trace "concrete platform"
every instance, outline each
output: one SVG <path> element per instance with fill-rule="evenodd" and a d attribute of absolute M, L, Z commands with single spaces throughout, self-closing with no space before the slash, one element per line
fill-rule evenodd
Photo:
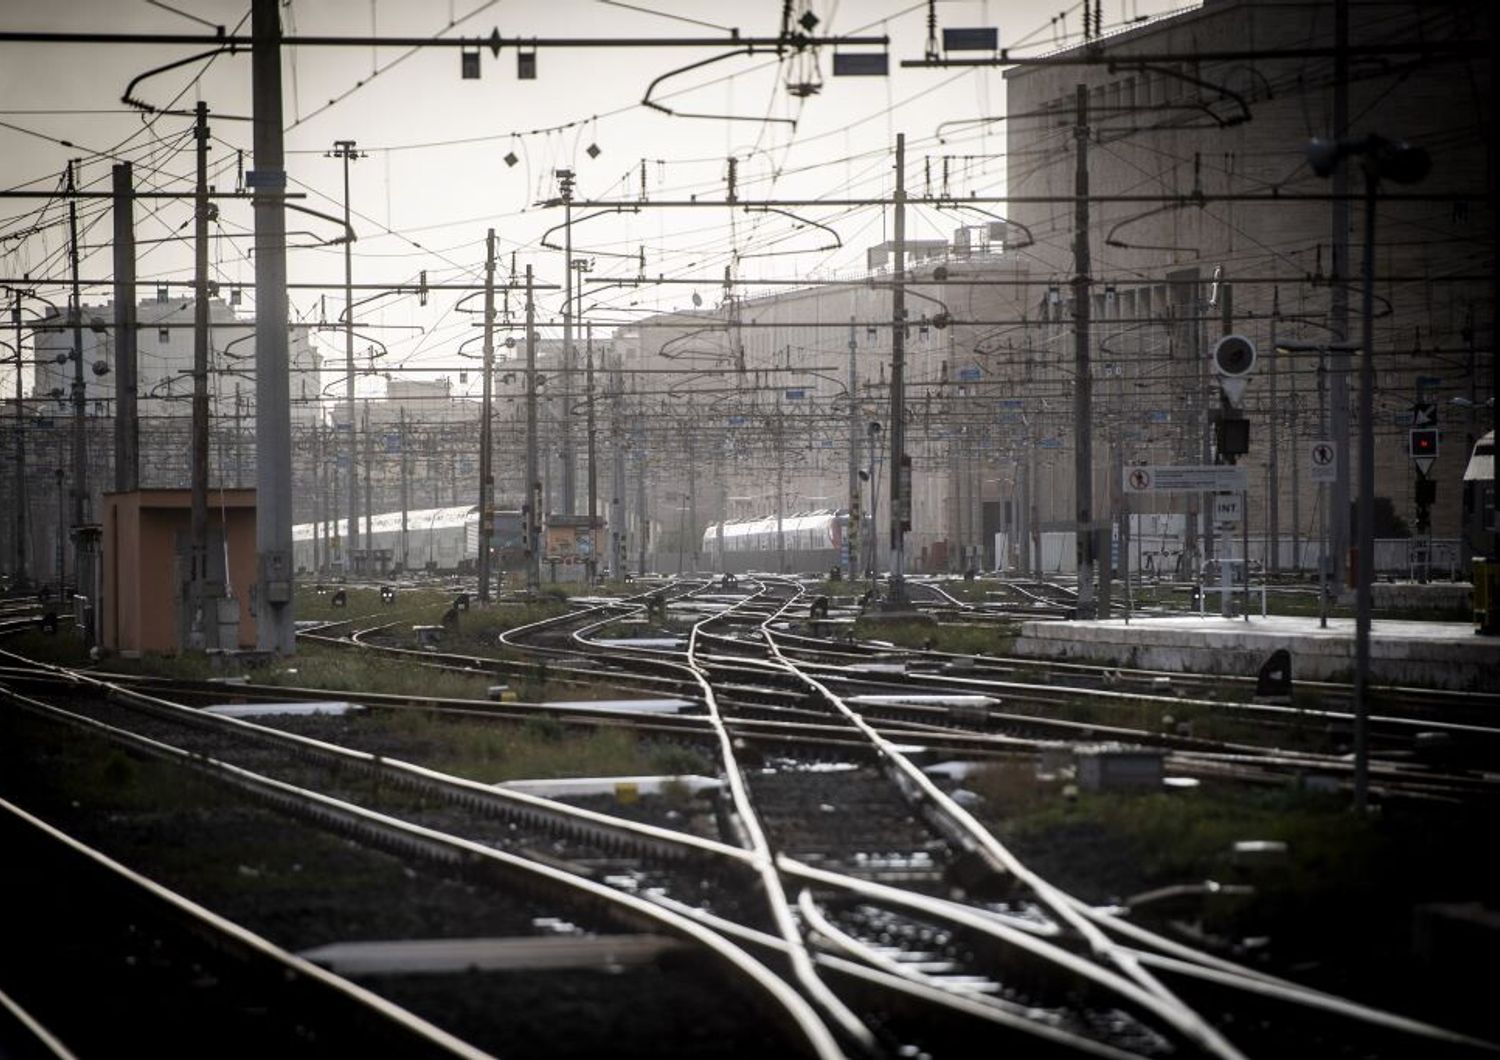
<path fill-rule="evenodd" d="M 1132 619 L 1128 625 L 1122 619 L 1062 622 L 1025 621 L 1015 647 L 1016 654 L 1042 658 L 1066 658 L 1169 671 L 1255 675 L 1272 652 L 1283 647 L 1291 652 L 1293 678 L 1346 680 L 1352 677 L 1354 661 L 1354 620 L 1330 618 L 1324 630 L 1316 617 L 1279 616 L 1225 619 L 1219 616 L 1181 615 Z M 1376 619 L 1371 626 L 1371 680 L 1376 683 L 1483 691 L 1500 690 L 1500 638 L 1478 636 L 1469 622 L 1420 622 Z"/>
<path fill-rule="evenodd" d="M 610 969 L 649 963 L 666 951 L 683 948 L 681 941 L 654 935 L 637 935 L 427 939 L 380 941 L 355 941 L 334 943 L 301 952 L 301 957 L 342 975 L 386 975 L 453 974 L 471 971 L 517 971 L 589 968 Z"/>

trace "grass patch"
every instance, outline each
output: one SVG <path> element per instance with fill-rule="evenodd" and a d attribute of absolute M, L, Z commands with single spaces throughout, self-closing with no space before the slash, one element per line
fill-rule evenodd
<path fill-rule="evenodd" d="M 359 724 L 376 728 L 378 737 L 409 748 L 407 755 L 425 766 L 484 783 L 521 779 L 543 779 L 594 776 L 648 775 L 704 772 L 710 765 L 706 757 L 686 747 L 643 741 L 627 729 L 602 727 L 579 732 L 550 716 L 540 715 L 516 726 L 438 717 L 415 711 L 389 711 L 362 720 Z"/>
<path fill-rule="evenodd" d="M 70 627 L 62 628 L 55 634 L 45 634 L 38 630 L 29 630 L 1 639 L 0 644 L 6 650 L 38 662 L 69 667 L 90 666 L 90 660 L 82 637 Z"/>
<path fill-rule="evenodd" d="M 952 623 L 891 622 L 861 617 L 853 626 L 856 639 L 886 641 L 897 646 L 962 654 L 979 654 L 1000 655 L 1008 653 L 1012 648 L 1017 630 L 1011 625 Z"/>
<path fill-rule="evenodd" d="M 1427 902 L 1481 902 L 1493 908 L 1500 904 L 1500 883 L 1487 858 L 1476 856 L 1474 842 L 1492 826 L 1484 807 L 1391 802 L 1369 816 L 1353 815 L 1347 795 L 1311 793 L 1290 788 L 1207 784 L 1188 791 L 1082 793 L 1066 798 L 1061 785 L 1028 778 L 1029 765 L 1000 764 L 967 778 L 964 785 L 986 797 L 980 815 L 1021 859 L 1047 879 L 1091 902 L 1121 899 L 1158 887 L 1209 880 L 1251 885 L 1250 895 L 1193 896 L 1141 907 L 1136 915 L 1149 927 L 1184 921 L 1231 947 L 1249 938 L 1267 940 L 1243 958 L 1315 986 L 1451 1024 L 1473 1024 L 1480 1009 L 1455 999 L 1483 993 L 1471 970 L 1428 965 L 1413 959 L 1412 934 L 1414 907 Z M 1238 840 L 1272 840 L 1287 843 L 1286 859 L 1257 865 L 1235 857 L 1231 847 Z"/>
<path fill-rule="evenodd" d="M 1181 702 L 1154 702 L 1149 700 L 1079 697 L 1051 703 L 1037 703 L 1006 700 L 1003 710 L 1014 714 L 1055 719 L 1093 725 L 1129 728 L 1147 732 L 1257 745 L 1272 745 L 1288 750 L 1329 751 L 1326 723 L 1316 718 L 1285 714 L 1281 725 L 1271 729 L 1254 719 L 1210 706 Z"/>
<path fill-rule="evenodd" d="M 352 650 L 309 644 L 302 646 L 295 658 L 251 674 L 252 679 L 274 685 L 431 698 L 486 699 L 488 687 L 497 682 L 492 677 L 443 671 L 420 665 L 416 662 L 363 653 Z"/>

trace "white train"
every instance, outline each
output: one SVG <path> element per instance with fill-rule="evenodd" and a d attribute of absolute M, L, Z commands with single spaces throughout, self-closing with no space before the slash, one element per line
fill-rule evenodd
<path fill-rule="evenodd" d="M 826 573 L 835 566 L 847 567 L 847 557 L 843 554 L 849 514 L 845 511 L 820 510 L 784 516 L 781 521 L 780 538 L 784 539 L 786 572 Z M 776 515 L 749 520 L 726 521 L 723 530 L 723 558 L 719 553 L 719 523 L 711 524 L 703 531 L 702 550 L 713 569 L 736 573 L 754 570 L 777 571 L 780 564 L 780 545 Z"/>
<path fill-rule="evenodd" d="M 478 554 L 479 518 L 477 505 L 408 510 L 405 556 L 407 569 L 457 570 L 475 562 Z M 375 574 L 392 572 L 402 561 L 401 512 L 374 513 L 370 522 L 370 534 L 366 536 L 364 518 L 358 520 L 359 548 L 355 558 L 355 572 Z M 321 556 L 324 568 L 343 570 L 343 544 L 347 542 L 347 518 L 320 527 L 326 537 L 340 543 L 330 550 L 315 546 L 314 535 L 320 524 L 305 523 L 292 526 L 294 568 L 299 571 L 314 571 Z"/>

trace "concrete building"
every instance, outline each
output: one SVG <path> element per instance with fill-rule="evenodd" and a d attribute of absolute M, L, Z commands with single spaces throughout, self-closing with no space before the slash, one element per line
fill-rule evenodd
<path fill-rule="evenodd" d="M 189 416 L 194 352 L 194 300 L 190 297 L 170 297 L 164 289 L 157 297 L 137 303 L 137 368 L 139 413 L 143 420 Z M 217 419 L 254 415 L 255 320 L 238 316 L 233 306 L 217 296 L 209 298 L 209 386 L 211 415 Z M 111 415 L 114 396 L 114 310 L 112 302 L 81 307 L 85 396 L 91 415 Z M 67 407 L 72 398 L 73 370 L 72 360 L 57 361 L 58 354 L 69 358 L 74 340 L 72 322 L 65 310 L 50 314 L 35 326 L 36 356 L 31 397 L 50 398 Z M 307 325 L 292 325 L 288 334 L 293 424 L 315 421 L 321 361 Z"/>
<path fill-rule="evenodd" d="M 23 546 L 30 578 L 55 583 L 59 569 L 72 578 L 72 549 L 66 542 L 72 449 L 74 328 L 66 310 L 49 313 L 29 329 L 32 335 L 30 390 L 17 421 L 14 398 L 5 402 L 3 430 L 11 453 L 16 430 L 24 432 L 26 464 L 20 484 L 9 460 L 1 473 L 7 509 L 14 503 L 24 507 Z M 164 289 L 158 297 L 138 303 L 137 358 L 140 486 L 144 489 L 184 489 L 191 484 L 191 407 L 194 303 L 191 298 L 169 297 Z M 252 487 L 255 480 L 254 321 L 238 317 L 231 302 L 210 298 L 209 366 L 210 426 L 209 487 Z M 80 324 L 84 369 L 86 460 L 89 472 L 84 519 L 96 523 L 103 515 L 102 494 L 113 488 L 115 352 L 113 302 L 83 305 Z M 306 325 L 292 325 L 289 336 L 293 434 L 298 439 L 310 437 L 321 416 L 318 402 L 320 359 Z M 3 571 L 15 568 L 15 523 L 7 519 L 0 532 L 4 545 Z"/>
<path fill-rule="evenodd" d="M 1156 20 L 1086 46 L 1098 62 L 1071 64 L 1085 49 L 1059 52 L 1053 64 L 1007 70 L 1009 192 L 1019 199 L 1010 213 L 1034 238 L 1025 256 L 1048 287 L 1031 295 L 1047 324 L 1012 330 L 1017 353 L 1003 366 L 1031 412 L 1070 408 L 1073 380 L 1074 191 L 1079 150 L 1087 152 L 1091 270 L 1094 508 L 1100 519 L 1120 517 L 1119 466 L 1212 463 L 1211 421 L 1220 401 L 1206 362 L 1215 340 L 1231 331 L 1252 338 L 1261 355 L 1244 400 L 1251 423 L 1249 523 L 1252 556 L 1279 567 L 1315 567 L 1325 513 L 1337 532 L 1347 513 L 1311 480 L 1310 447 L 1321 437 L 1348 451 L 1348 481 L 1357 482 L 1358 421 L 1352 410 L 1343 435 L 1330 408 L 1340 395 L 1340 356 L 1273 353 L 1277 343 L 1360 342 L 1364 180 L 1357 158 L 1348 159 L 1350 203 L 1342 216 L 1326 198 L 1334 184 L 1312 173 L 1303 153 L 1310 138 L 1333 136 L 1338 75 L 1332 2 L 1289 7 L 1243 0 L 1211 0 L 1198 9 Z M 1436 405 L 1443 435 L 1432 524 L 1435 539 L 1458 541 L 1461 478 L 1470 448 L 1492 422 L 1494 218 L 1489 53 L 1493 13 L 1477 2 L 1398 6 L 1350 4 L 1347 135 L 1409 140 L 1429 151 L 1433 169 L 1413 187 L 1384 182 L 1377 204 L 1374 250 L 1376 503 L 1413 524 L 1415 474 L 1406 450 L 1414 403 Z M 1186 515 L 1182 552 L 1189 558 L 1215 552 L 1212 522 L 1200 495 L 1134 496 L 1133 510 Z M 1038 467 L 1043 521 L 1070 519 L 1074 504 L 1073 431 L 1068 423 L 1051 465 Z M 1341 226 L 1349 244 L 1342 280 L 1332 281 L 1333 245 Z M 1348 406 L 1356 410 L 1358 352 L 1349 361 Z"/>
<path fill-rule="evenodd" d="M 886 469 L 892 344 L 891 244 L 870 248 L 871 270 L 854 278 L 793 288 L 757 288 L 711 310 L 651 317 L 621 336 L 643 374 L 627 397 L 638 411 L 630 429 L 652 461 L 648 507 L 658 515 L 658 562 L 674 567 L 676 547 L 696 556 L 703 527 L 712 522 L 851 506 L 850 460 L 874 482 L 875 525 L 882 555 L 888 544 L 889 476 Z M 907 249 L 907 320 L 904 330 L 908 454 L 913 458 L 913 524 L 907 548 L 913 570 L 945 571 L 994 565 L 993 536 L 1022 517 L 1012 498 L 1018 486 L 1012 437 L 1025 429 L 995 368 L 1009 356 L 1000 333 L 1024 317 L 1030 273 L 1026 260 L 1006 244 L 1004 226 L 968 225 L 957 215 L 954 240 L 916 240 Z M 871 512 L 871 483 L 859 485 L 863 511 Z"/>

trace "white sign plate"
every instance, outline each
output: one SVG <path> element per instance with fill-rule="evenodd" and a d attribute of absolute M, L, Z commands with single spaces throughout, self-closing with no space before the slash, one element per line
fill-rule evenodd
<path fill-rule="evenodd" d="M 1200 465 L 1196 466 L 1162 466 L 1128 467 L 1124 469 L 1124 490 L 1129 493 L 1242 491 L 1248 489 L 1249 481 L 1248 468 L 1228 465 Z"/>
<path fill-rule="evenodd" d="M 1219 494 L 1214 497 L 1214 516 L 1215 522 L 1223 526 L 1237 526 L 1242 516 L 1241 494 Z"/>
<path fill-rule="evenodd" d="M 1314 483 L 1331 483 L 1337 480 L 1337 450 L 1332 440 L 1315 440 L 1309 444 L 1307 451 L 1307 464 L 1310 474 L 1310 480 Z"/>

